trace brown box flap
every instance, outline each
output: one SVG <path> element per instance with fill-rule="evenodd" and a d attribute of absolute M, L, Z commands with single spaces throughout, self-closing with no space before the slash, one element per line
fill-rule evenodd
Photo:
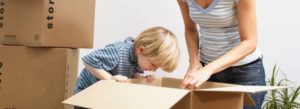
<path fill-rule="evenodd" d="M 219 92 L 238 92 L 253 93 L 261 92 L 270 90 L 283 89 L 288 87 L 280 86 L 249 86 L 235 85 L 237 86 L 233 86 L 219 87 L 210 88 L 202 89 L 195 89 L 198 91 L 204 91 Z"/>
<path fill-rule="evenodd" d="M 169 109 L 174 105 L 181 99 L 189 93 L 189 90 L 176 89 L 172 88 L 167 88 L 152 86 L 141 85 L 128 83 L 123 83 L 111 81 L 101 80 L 88 88 L 68 99 L 62 102 L 64 103 L 88 108 L 100 109 L 98 108 L 109 109 L 142 109 L 140 108 L 147 109 Z"/>

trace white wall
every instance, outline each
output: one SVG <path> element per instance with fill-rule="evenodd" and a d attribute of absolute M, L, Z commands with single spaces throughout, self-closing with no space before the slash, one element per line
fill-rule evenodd
<path fill-rule="evenodd" d="M 187 52 L 184 39 L 183 32 L 183 26 L 180 11 L 178 6 L 176 0 L 96 0 L 96 11 L 94 39 L 94 49 L 101 48 L 107 44 L 115 41 L 119 41 L 124 40 L 127 36 L 131 36 L 135 37 L 142 31 L 147 28 L 154 26 L 163 26 L 169 29 L 174 32 L 177 36 L 180 43 L 183 57 L 187 57 Z M 187 62 L 187 58 L 182 58 L 180 65 L 174 73 L 168 74 L 161 71 L 157 71 L 159 76 L 171 76 L 175 77 L 182 78 L 184 74 L 188 64 Z M 92 50 L 81 50 L 81 57 L 82 57 Z M 82 62 L 80 62 L 80 71 L 82 68 Z"/>
<path fill-rule="evenodd" d="M 181 53 L 182 55 L 180 65 L 173 73 L 167 74 L 161 71 L 157 71 L 159 76 L 169 76 L 182 78 L 188 66 L 188 56 L 183 31 L 183 23 L 178 5 L 176 0 L 96 0 L 96 11 L 94 39 L 94 49 L 101 48 L 112 42 L 123 40 L 128 36 L 135 36 L 140 32 L 145 29 L 152 26 L 163 26 L 168 28 L 174 32 L 178 37 L 181 48 Z M 298 68 L 300 57 L 299 59 L 300 42 L 298 42 L 300 21 L 297 20 L 300 19 L 298 10 L 300 10 L 299 6 L 296 5 L 300 3 L 298 0 L 285 0 L 284 2 L 281 0 L 257 0 L 257 16 L 258 20 L 259 42 L 261 48 L 264 53 L 264 62 L 267 74 L 267 75 L 271 75 L 272 66 L 277 63 L 290 79 L 295 80 L 300 79 L 300 71 Z M 92 51 L 92 49 L 82 49 L 80 55 L 81 57 Z M 83 67 L 82 61 L 80 61 L 79 73 Z"/>
<path fill-rule="evenodd" d="M 300 17 L 299 12 L 300 8 L 298 5 L 300 2 L 299 0 L 284 0 L 286 1 L 278 0 L 257 0 L 257 11 L 258 25 L 259 39 L 259 43 L 264 54 L 264 62 L 266 70 L 268 75 L 271 75 L 271 71 L 274 64 L 277 64 L 281 69 L 286 74 L 288 78 L 299 83 L 300 75 L 300 68 L 299 64 L 300 58 L 300 41 L 299 43 L 300 35 Z"/>

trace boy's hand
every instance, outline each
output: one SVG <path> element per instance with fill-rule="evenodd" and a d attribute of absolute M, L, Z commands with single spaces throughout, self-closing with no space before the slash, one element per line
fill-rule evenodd
<path fill-rule="evenodd" d="M 118 82 L 127 82 L 128 78 L 128 77 L 120 75 L 114 75 L 116 76 L 112 76 L 112 79 L 117 81 Z"/>
<path fill-rule="evenodd" d="M 155 76 L 153 75 L 147 75 L 142 78 L 145 78 L 148 83 L 149 83 L 155 80 Z"/>
<path fill-rule="evenodd" d="M 141 73 L 134 73 L 134 78 L 141 79 L 143 78 L 143 74 Z"/>

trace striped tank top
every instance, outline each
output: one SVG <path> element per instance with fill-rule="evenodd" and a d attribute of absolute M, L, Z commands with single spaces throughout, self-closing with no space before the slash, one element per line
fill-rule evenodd
<path fill-rule="evenodd" d="M 240 43 L 240 39 L 236 11 L 236 5 L 239 0 L 213 0 L 211 4 L 205 9 L 196 3 L 196 0 L 185 0 L 189 8 L 189 14 L 193 22 L 199 25 L 200 41 L 200 56 L 201 61 L 205 63 L 209 63 L 215 60 L 236 46 Z M 257 46 L 255 51 L 240 61 L 234 64 L 233 66 L 241 65 L 246 64 L 255 60 L 259 58 L 262 54 Z"/>

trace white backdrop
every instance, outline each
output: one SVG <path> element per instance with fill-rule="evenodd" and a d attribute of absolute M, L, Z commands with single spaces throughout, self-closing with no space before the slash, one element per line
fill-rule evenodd
<path fill-rule="evenodd" d="M 167 76 L 179 78 L 183 78 L 185 72 L 188 66 L 188 56 L 183 31 L 183 23 L 178 5 L 176 0 L 96 0 L 95 32 L 94 33 L 94 49 L 81 49 L 80 58 L 95 49 L 104 47 L 107 44 L 117 41 L 124 40 L 127 36 L 131 36 L 135 37 L 140 32 L 148 27 L 157 26 L 163 26 L 168 28 L 174 32 L 177 36 L 181 47 L 181 53 L 182 55 L 179 67 L 172 73 L 165 73 L 162 71 L 157 71 L 157 76 Z M 258 21 L 259 43 L 260 47 L 264 53 L 264 62 L 266 71 L 268 78 L 271 74 L 271 71 L 274 64 L 278 64 L 282 71 L 286 73 L 288 78 L 295 81 L 300 78 L 300 71 L 298 67 L 299 65 L 300 57 L 300 42 L 298 42 L 300 21 L 297 21 L 300 19 L 299 12 L 300 8 L 298 5 L 300 1 L 296 0 L 285 0 L 283 3 L 282 0 L 257 0 L 257 17 Z M 79 74 L 83 66 L 82 61 L 79 62 Z"/>

